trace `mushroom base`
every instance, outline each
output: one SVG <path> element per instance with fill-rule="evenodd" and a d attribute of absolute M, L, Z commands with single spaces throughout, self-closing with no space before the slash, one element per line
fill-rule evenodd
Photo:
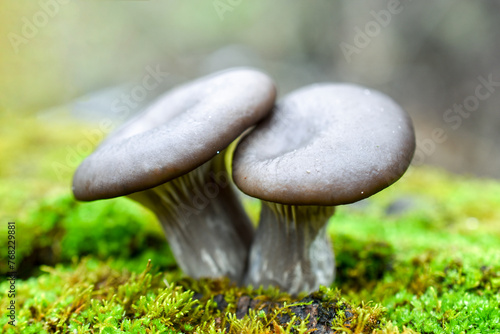
<path fill-rule="evenodd" d="M 155 188 L 129 195 L 130 198 L 139 202 L 153 211 L 159 219 L 178 264 L 185 274 L 195 278 L 206 277 L 219 277 L 226 276 L 236 282 L 240 283 L 246 268 L 249 249 L 253 238 L 254 229 L 238 199 L 224 164 L 224 154 L 220 154 L 213 159 L 189 173 Z"/>
<path fill-rule="evenodd" d="M 317 290 L 320 285 L 329 285 L 333 282 L 335 273 L 335 263 L 333 251 L 326 232 L 326 223 L 334 212 L 334 207 L 322 206 L 300 206 L 284 205 L 263 201 L 259 224 L 251 250 L 248 271 L 246 278 L 246 284 L 251 284 L 255 287 L 262 285 L 266 287 L 272 285 L 277 286 L 293 295 L 302 292 L 311 292 Z"/>

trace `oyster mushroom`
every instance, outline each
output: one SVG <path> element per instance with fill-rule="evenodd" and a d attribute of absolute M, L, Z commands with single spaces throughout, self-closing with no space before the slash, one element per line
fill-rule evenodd
<path fill-rule="evenodd" d="M 245 268 L 253 233 L 253 227 L 237 199 L 224 164 L 224 149 L 247 129 L 264 117 L 272 108 L 275 97 L 274 84 L 268 76 L 253 69 L 233 69 L 202 78 L 166 93 L 143 112 L 125 124 L 111 135 L 78 167 L 73 180 L 73 193 L 78 200 L 88 201 L 123 196 L 127 196 L 152 210 L 159 219 L 180 268 L 188 275 L 196 278 L 227 276 L 236 281 L 240 280 Z"/>
<path fill-rule="evenodd" d="M 315 291 L 321 285 L 330 285 L 334 279 L 334 255 L 326 233 L 326 224 L 337 205 L 352 203 L 370 196 L 392 184 L 401 177 L 409 165 L 415 149 L 415 138 L 411 118 L 394 101 L 382 94 L 356 85 L 327 83 L 309 86 L 290 93 L 279 102 L 272 113 L 238 143 L 233 160 L 233 178 L 236 185 L 244 192 L 263 201 L 259 224 L 251 250 L 246 282 L 255 286 L 275 285 L 293 294 Z"/>

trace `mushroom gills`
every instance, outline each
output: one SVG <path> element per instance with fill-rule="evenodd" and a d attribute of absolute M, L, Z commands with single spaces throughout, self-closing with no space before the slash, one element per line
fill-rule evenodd
<path fill-rule="evenodd" d="M 326 230 L 328 219 L 333 215 L 335 208 L 330 206 L 306 206 L 286 205 L 263 200 L 259 225 L 256 232 L 250 253 L 249 266 L 245 282 L 254 286 L 277 286 L 293 295 L 302 292 L 311 292 L 317 290 L 320 285 L 329 285 L 333 282 L 335 273 L 335 265 L 334 254 Z"/>
<path fill-rule="evenodd" d="M 233 281 L 240 282 L 245 271 L 248 254 L 253 234 L 253 227 L 239 201 L 224 164 L 225 151 L 219 153 L 211 160 L 192 171 L 171 181 L 150 189 L 128 195 L 128 197 L 144 205 L 155 213 L 161 224 L 167 239 L 181 269 L 188 275 L 195 278 L 228 276 Z"/>

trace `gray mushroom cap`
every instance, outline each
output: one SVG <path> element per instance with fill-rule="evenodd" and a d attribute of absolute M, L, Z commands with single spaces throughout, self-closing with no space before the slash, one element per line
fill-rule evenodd
<path fill-rule="evenodd" d="M 73 193 L 78 200 L 92 200 L 117 197 L 152 188 L 189 172 L 209 160 L 224 149 L 246 129 L 256 123 L 270 111 L 274 102 L 276 92 L 273 82 L 267 75 L 253 69 L 232 69 L 206 77 L 178 88 L 163 96 L 144 112 L 127 123 L 103 142 L 78 168 L 73 178 Z"/>
<path fill-rule="evenodd" d="M 294 205 L 334 205 L 347 204 L 366 198 L 390 185 L 400 178 L 409 166 L 415 149 L 415 137 L 412 122 L 408 114 L 391 99 L 384 94 L 355 85 L 328 83 L 305 87 L 289 94 L 278 103 L 273 112 L 239 143 L 233 158 L 233 178 L 237 186 L 248 195 L 273 202 Z"/>

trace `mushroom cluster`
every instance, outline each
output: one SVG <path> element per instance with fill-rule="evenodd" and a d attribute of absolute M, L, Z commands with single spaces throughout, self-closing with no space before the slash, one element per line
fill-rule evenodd
<path fill-rule="evenodd" d="M 319 84 L 306 87 L 291 93 L 275 103 L 276 90 L 272 81 L 267 75 L 252 69 L 231 69 L 198 80 L 168 92 L 143 112 L 112 133 L 79 167 L 74 175 L 73 191 L 77 199 L 86 201 L 123 196 L 127 196 L 149 208 L 157 215 L 180 267 L 188 275 L 195 278 L 226 276 L 240 284 L 277 286 L 292 294 L 315 291 L 321 285 L 331 285 L 334 279 L 334 255 L 325 228 L 337 205 L 352 203 L 372 195 L 398 180 L 409 166 L 415 147 L 415 137 L 411 119 L 395 102 L 385 95 L 359 86 L 344 84 Z M 260 220 L 256 231 L 242 207 L 225 165 L 226 148 L 246 131 L 246 135 L 237 144 L 232 163 L 232 180 L 241 191 L 262 201 Z"/>

